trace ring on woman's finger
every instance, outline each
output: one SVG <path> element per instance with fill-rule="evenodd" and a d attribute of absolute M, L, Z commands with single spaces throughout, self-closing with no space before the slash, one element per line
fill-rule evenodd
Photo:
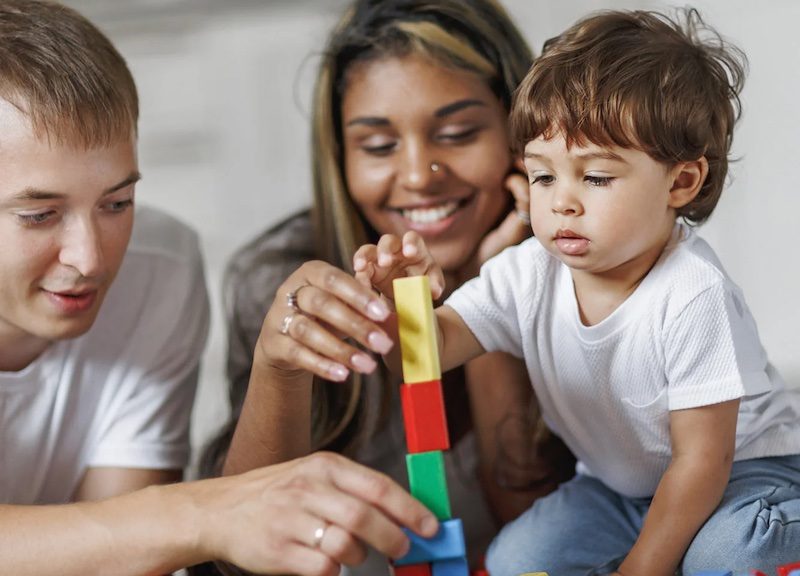
<path fill-rule="evenodd" d="M 305 283 L 290 291 L 286 294 L 287 306 L 293 310 L 300 311 L 298 300 L 298 294 L 301 289 L 310 285 L 311 284 Z"/>
<path fill-rule="evenodd" d="M 280 329 L 280 333 L 284 335 L 289 335 L 290 326 L 294 320 L 297 315 L 297 312 L 291 312 L 283 318 L 282 323 Z"/>
<path fill-rule="evenodd" d="M 516 216 L 520 219 L 523 224 L 527 225 L 531 225 L 531 220 L 529 212 L 519 209 L 515 209 Z"/>
<path fill-rule="evenodd" d="M 327 529 L 329 525 L 327 522 L 323 522 L 323 524 L 315 530 L 313 539 L 312 548 L 319 549 L 324 538 Z"/>

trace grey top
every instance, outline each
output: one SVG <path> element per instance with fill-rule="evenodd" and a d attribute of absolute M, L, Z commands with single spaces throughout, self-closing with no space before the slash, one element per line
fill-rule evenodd
<path fill-rule="evenodd" d="M 265 232 L 238 251 L 230 262 L 225 289 L 229 342 L 227 372 L 232 386 L 231 399 L 236 414 L 240 412 L 250 373 L 253 353 L 263 321 L 281 283 L 304 262 L 315 259 L 312 228 L 308 211 L 294 216 Z M 471 556 L 478 556 L 483 552 L 496 531 L 477 478 L 477 453 L 474 435 L 470 431 L 444 455 L 453 517 L 462 518 L 468 548 Z M 406 450 L 401 407 L 397 387 L 393 387 L 389 424 L 367 436 L 375 439 L 356 454 L 355 460 L 387 474 L 407 488 L 405 457 Z M 368 561 L 357 569 L 342 572 L 354 576 L 389 576 L 386 560 L 371 552 Z M 377 427 L 375 421 L 380 411 L 380 385 L 367 379 L 364 387 L 367 405 L 376 407 L 367 411 L 367 426 Z"/>

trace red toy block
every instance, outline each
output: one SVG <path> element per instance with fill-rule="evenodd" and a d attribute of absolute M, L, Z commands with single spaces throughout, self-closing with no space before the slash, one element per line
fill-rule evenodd
<path fill-rule="evenodd" d="M 777 570 L 777 576 L 793 576 L 796 571 L 800 572 L 800 561 L 794 563 L 778 567 Z"/>
<path fill-rule="evenodd" d="M 470 576 L 489 576 L 489 573 L 484 569 L 477 569 L 479 570 L 475 570 L 470 573 Z"/>
<path fill-rule="evenodd" d="M 444 451 L 450 448 L 441 382 L 435 380 L 427 382 L 411 384 L 402 384 L 400 388 L 405 430 L 408 452 L 412 454 L 433 451 Z"/>
<path fill-rule="evenodd" d="M 429 563 L 425 563 L 423 564 L 416 564 L 400 566 L 393 566 L 393 572 L 394 576 L 431 576 L 431 568 Z"/>

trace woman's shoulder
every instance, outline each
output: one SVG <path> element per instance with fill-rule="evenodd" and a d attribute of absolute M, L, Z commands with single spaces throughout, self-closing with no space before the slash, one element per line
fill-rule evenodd
<path fill-rule="evenodd" d="M 254 302 L 260 309 L 271 302 L 278 287 L 292 272 L 305 262 L 315 258 L 313 229 L 309 210 L 292 215 L 266 230 L 237 250 L 229 262 L 225 276 L 225 285 L 228 298 L 232 298 L 240 306 L 245 302 Z"/>

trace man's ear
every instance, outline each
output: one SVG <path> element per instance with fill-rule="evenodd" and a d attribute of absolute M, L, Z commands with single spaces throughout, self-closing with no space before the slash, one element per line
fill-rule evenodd
<path fill-rule="evenodd" d="M 673 180 L 673 184 L 669 194 L 669 206 L 676 209 L 680 208 L 690 203 L 696 197 L 705 181 L 708 174 L 708 162 L 704 155 L 695 161 L 683 162 L 676 165 L 671 169 Z"/>

